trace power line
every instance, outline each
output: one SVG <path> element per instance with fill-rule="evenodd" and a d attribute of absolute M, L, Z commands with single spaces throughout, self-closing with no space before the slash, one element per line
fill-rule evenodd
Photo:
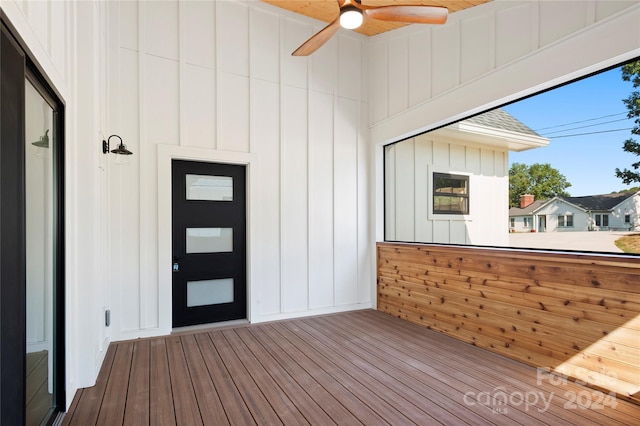
<path fill-rule="evenodd" d="M 551 126 L 534 130 L 534 131 L 538 132 L 544 130 L 567 126 L 569 125 L 578 124 L 586 122 L 593 121 L 601 119 L 606 118 L 627 114 L 626 112 L 621 112 L 623 113 L 619 113 L 602 116 L 594 118 L 587 119 L 573 122 L 562 124 Z"/>
<path fill-rule="evenodd" d="M 600 131 L 584 133 L 574 134 L 568 135 L 564 135 L 552 137 L 552 139 L 564 138 L 571 137 L 588 135 L 604 133 L 616 132 L 621 131 L 631 130 L 634 128 L 624 128 L 622 129 L 615 129 Z"/>
<path fill-rule="evenodd" d="M 614 122 L 625 121 L 628 119 L 624 118 L 622 119 L 612 120 L 595 124 L 593 124 L 582 126 L 575 127 L 562 130 L 560 130 L 550 133 L 544 134 L 541 136 L 547 137 L 555 134 L 569 131 L 583 128 L 599 126 L 606 124 L 612 123 Z"/>

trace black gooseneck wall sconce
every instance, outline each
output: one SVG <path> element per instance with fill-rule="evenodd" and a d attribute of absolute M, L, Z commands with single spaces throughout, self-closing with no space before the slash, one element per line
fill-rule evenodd
<path fill-rule="evenodd" d="M 35 141 L 30 144 L 36 147 L 35 157 L 39 158 L 48 158 L 49 140 L 48 133 L 50 129 L 46 129 L 45 133 L 36 141 Z"/>
<path fill-rule="evenodd" d="M 107 140 L 102 140 L 102 148 L 103 154 L 107 154 L 110 149 L 110 139 L 114 137 L 119 138 L 120 142 L 115 149 L 111 150 L 111 153 L 122 155 L 132 155 L 133 153 L 127 149 L 126 145 L 123 142 L 120 136 L 114 134 L 114 135 L 109 136 Z"/>
<path fill-rule="evenodd" d="M 32 143 L 32 145 L 37 147 L 40 148 L 49 148 L 49 139 L 48 135 L 49 129 L 47 129 L 44 135 L 39 138 L 40 139 Z"/>

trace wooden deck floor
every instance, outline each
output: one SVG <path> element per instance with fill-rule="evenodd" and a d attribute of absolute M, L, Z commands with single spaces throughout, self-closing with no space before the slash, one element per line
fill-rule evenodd
<path fill-rule="evenodd" d="M 368 310 L 333 315 L 185 334 L 111 345 L 95 386 L 78 391 L 64 421 L 66 425 L 120 424 L 143 425 L 232 425 L 375 424 L 524 425 L 572 424 L 577 425 L 636 425 L 640 416 L 640 406 L 616 398 L 606 398 L 598 392 L 571 382 L 565 383 L 537 373 L 536 369 L 376 311 Z"/>

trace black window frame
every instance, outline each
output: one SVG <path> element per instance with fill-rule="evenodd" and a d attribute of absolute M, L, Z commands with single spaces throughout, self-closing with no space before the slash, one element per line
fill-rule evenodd
<path fill-rule="evenodd" d="M 433 188 L 432 201 L 432 211 L 434 215 L 466 215 L 470 214 L 470 175 L 465 175 L 453 174 L 449 173 L 433 172 L 432 176 L 433 178 L 433 183 L 432 190 Z M 439 192 L 437 187 L 438 179 L 443 179 L 441 178 L 466 182 L 465 183 L 466 193 L 444 192 Z M 465 209 L 463 211 L 457 210 L 436 210 L 436 197 L 457 198 L 463 200 Z"/>

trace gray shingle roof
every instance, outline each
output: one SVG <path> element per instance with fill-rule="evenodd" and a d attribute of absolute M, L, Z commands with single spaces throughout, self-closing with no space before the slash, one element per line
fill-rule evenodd
<path fill-rule="evenodd" d="M 635 191 L 631 192 L 625 192 L 621 193 L 597 195 L 576 197 L 563 197 L 563 199 L 586 210 L 596 211 L 599 210 L 609 210 L 636 193 Z"/>
<path fill-rule="evenodd" d="M 628 198 L 633 196 L 639 192 L 636 191 L 628 191 L 626 192 L 618 193 L 576 197 L 556 197 L 558 198 L 588 211 L 606 211 L 610 210 Z M 518 216 L 529 215 L 551 200 L 546 199 L 544 200 L 537 200 L 523 209 L 518 207 L 511 207 L 509 210 L 509 216 Z"/>
<path fill-rule="evenodd" d="M 531 214 L 549 200 L 544 200 L 536 200 L 531 204 L 525 208 L 515 207 L 511 207 L 509 210 L 509 216 L 516 216 L 527 215 Z"/>
<path fill-rule="evenodd" d="M 515 132 L 525 134 L 536 136 L 541 136 L 505 111 L 499 108 L 497 108 L 467 119 L 463 122 L 472 123 L 478 125 Z"/>

